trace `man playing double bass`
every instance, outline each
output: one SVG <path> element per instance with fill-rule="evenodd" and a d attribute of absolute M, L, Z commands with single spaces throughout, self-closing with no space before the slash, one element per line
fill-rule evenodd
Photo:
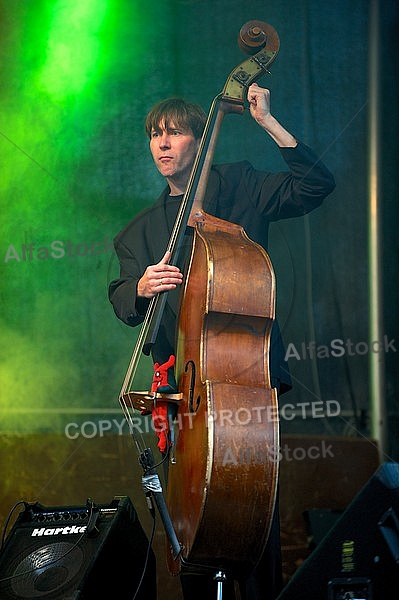
<path fill-rule="evenodd" d="M 179 294 L 183 280 L 184 265 L 191 239 L 188 230 L 186 250 L 180 253 L 179 264 L 171 265 L 169 252 L 165 253 L 176 216 L 190 176 L 207 117 L 200 107 L 177 98 L 171 98 L 158 103 L 148 114 L 145 125 L 152 156 L 158 171 L 165 177 L 167 185 L 155 204 L 130 222 L 115 238 L 114 243 L 120 266 L 120 277 L 109 284 L 109 297 L 117 317 L 130 326 L 136 326 L 142 322 L 151 298 L 161 292 L 169 292 L 157 338 L 151 350 L 154 363 L 165 364 L 174 353 Z M 309 148 L 299 141 L 279 123 L 270 111 L 270 91 L 253 83 L 248 89 L 247 97 L 251 115 L 262 129 L 274 140 L 287 166 L 287 171 L 274 173 L 256 170 L 246 161 L 231 164 L 213 165 L 210 172 L 203 208 L 206 213 L 242 226 L 250 239 L 267 249 L 269 224 L 274 221 L 305 215 L 319 206 L 335 187 L 334 178 L 327 168 Z M 241 598 L 248 600 L 272 600 L 277 597 L 282 585 L 278 516 L 277 508 L 266 549 L 254 573 L 244 582 L 240 582 Z M 280 396 L 291 388 L 291 381 L 284 362 L 284 348 L 276 321 L 271 332 L 270 368 L 271 382 Z M 185 598 L 190 599 L 216 597 L 216 584 L 204 577 L 188 576 L 183 574 L 181 578 Z M 169 369 L 167 385 L 174 389 L 173 369 Z"/>

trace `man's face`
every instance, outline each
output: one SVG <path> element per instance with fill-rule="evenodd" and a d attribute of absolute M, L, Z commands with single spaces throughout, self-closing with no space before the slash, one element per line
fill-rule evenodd
<path fill-rule="evenodd" d="M 185 130 L 176 126 L 171 122 L 166 130 L 164 123 L 160 123 L 158 128 L 151 131 L 150 145 L 150 149 L 156 166 L 162 175 L 177 185 L 186 185 L 191 171 L 192 165 L 198 149 L 199 141 L 195 139 L 191 129 Z"/>

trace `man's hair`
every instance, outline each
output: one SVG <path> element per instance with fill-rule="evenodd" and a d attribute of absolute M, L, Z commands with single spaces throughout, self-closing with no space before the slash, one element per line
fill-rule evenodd
<path fill-rule="evenodd" d="M 202 135 L 205 125 L 207 117 L 202 108 L 198 105 L 187 102 L 179 98 L 169 98 L 156 104 L 147 115 L 145 123 L 145 131 L 150 139 L 152 131 L 158 130 L 161 123 L 167 130 L 171 123 L 176 127 L 186 130 L 190 129 L 194 135 L 195 139 L 199 139 Z"/>

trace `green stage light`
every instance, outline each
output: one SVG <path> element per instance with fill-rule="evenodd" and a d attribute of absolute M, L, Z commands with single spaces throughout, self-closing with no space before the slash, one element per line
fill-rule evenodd
<path fill-rule="evenodd" d="M 45 61 L 39 75 L 38 82 L 40 88 L 51 96 L 59 99 L 81 92 L 102 67 L 101 56 L 101 33 L 108 7 L 108 0 L 87 0 L 83 2 L 67 2 L 60 0 L 54 3 L 49 27 Z"/>

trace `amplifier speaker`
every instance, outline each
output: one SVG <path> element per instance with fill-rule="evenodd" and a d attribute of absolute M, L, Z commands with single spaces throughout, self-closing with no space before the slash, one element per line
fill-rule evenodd
<path fill-rule="evenodd" d="M 279 596 L 277 600 L 308 600 L 313 597 L 322 600 L 385 600 L 399 594 L 399 464 L 387 462 L 380 466 L 310 555 L 292 577 Z"/>
<path fill-rule="evenodd" d="M 156 581 L 155 558 L 129 497 L 115 497 L 109 505 L 96 505 L 89 499 L 85 506 L 46 507 L 39 504 L 25 504 L 25 508 L 19 515 L 6 539 L 0 557 L 0 600 L 30 599 L 43 600 L 91 600 L 105 598 L 123 600 L 156 600 Z"/>

